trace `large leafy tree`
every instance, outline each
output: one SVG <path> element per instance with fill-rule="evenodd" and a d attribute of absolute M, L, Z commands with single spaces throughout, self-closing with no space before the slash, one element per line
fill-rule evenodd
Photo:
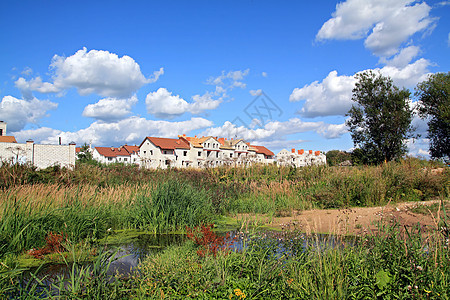
<path fill-rule="evenodd" d="M 409 105 L 410 92 L 405 89 L 401 90 L 393 84 L 393 80 L 378 73 L 371 71 L 366 71 L 356 75 L 357 82 L 354 87 L 352 99 L 355 103 L 346 115 L 349 117 L 346 122 L 355 146 L 361 150 L 365 157 L 365 163 L 380 163 L 384 161 L 390 161 L 398 158 L 406 153 L 406 142 L 407 138 L 411 137 L 413 129 L 411 125 L 412 117 L 412 110 Z"/>
<path fill-rule="evenodd" d="M 437 73 L 429 76 L 427 80 L 417 85 L 415 94 L 419 100 L 419 115 L 423 118 L 428 118 L 428 137 L 430 140 L 430 153 L 433 158 L 443 158 L 447 161 L 449 160 L 450 152 L 450 72 L 445 73 Z"/>

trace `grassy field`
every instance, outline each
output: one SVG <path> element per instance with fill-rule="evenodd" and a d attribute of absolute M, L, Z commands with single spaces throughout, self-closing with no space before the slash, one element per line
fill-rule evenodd
<path fill-rule="evenodd" d="M 378 166 L 344 167 L 317 167 L 295 168 L 270 166 L 256 166 L 245 168 L 235 168 L 147 170 L 125 165 L 101 166 L 79 165 L 73 170 L 54 168 L 37 171 L 27 166 L 0 166 L 0 295 L 24 293 L 26 299 L 31 295 L 19 282 L 22 271 L 18 269 L 17 257 L 32 249 L 48 247 L 48 236 L 63 236 L 69 261 L 82 261 L 77 256 L 81 249 L 89 252 L 110 230 L 137 229 L 155 233 L 181 231 L 214 221 L 222 216 L 240 213 L 258 213 L 277 214 L 289 211 L 316 208 L 338 208 L 354 206 L 372 206 L 398 202 L 449 198 L 449 168 L 434 173 L 435 163 L 411 158 Z M 435 236 L 425 241 L 416 233 L 406 234 L 398 228 L 393 227 L 380 236 L 368 238 L 368 242 L 354 247 L 324 251 L 297 251 L 295 255 L 276 256 L 275 245 L 262 245 L 254 244 L 243 252 L 222 253 L 216 256 L 196 257 L 197 246 L 191 243 L 168 250 L 157 257 L 142 263 L 140 275 L 130 280 L 117 279 L 113 284 L 106 274 L 108 252 L 98 252 L 95 270 L 77 269 L 72 272 L 78 281 L 52 288 L 67 298 L 87 297 L 100 299 L 107 293 L 111 298 L 127 296 L 158 298 L 169 295 L 173 298 L 184 298 L 190 295 L 195 298 L 262 298 L 309 297 L 318 298 L 323 288 L 327 291 L 324 298 L 361 298 L 366 292 L 369 298 L 398 290 L 401 297 L 425 298 L 429 296 L 446 295 L 444 279 L 449 283 L 448 250 L 444 233 L 437 231 Z M 420 260 L 426 279 L 426 285 L 418 285 L 410 270 L 412 262 Z M 379 258 L 388 253 L 396 255 L 397 262 L 386 260 L 386 265 L 377 265 L 373 257 Z M 93 281 L 91 273 L 104 280 L 102 287 L 90 286 Z M 49 293 L 47 289 L 34 282 L 35 293 Z M 181 291 L 172 290 L 173 285 L 186 285 L 192 288 Z M 159 273 L 159 279 L 144 276 Z M 186 274 L 187 279 L 178 278 L 176 274 Z M 82 285 L 69 291 L 66 286 Z M 81 264 L 74 264 L 74 268 L 83 268 Z M 207 279 L 214 286 L 205 286 Z M 424 290 L 433 290 L 433 295 Z M 186 284 L 178 280 L 189 280 Z M 433 260 L 437 271 L 432 268 Z M 261 266 L 256 270 L 254 264 Z"/>

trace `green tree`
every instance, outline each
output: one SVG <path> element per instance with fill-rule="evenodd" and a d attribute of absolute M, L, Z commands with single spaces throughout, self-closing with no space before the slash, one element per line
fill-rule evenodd
<path fill-rule="evenodd" d="M 442 158 L 447 161 L 449 161 L 450 151 L 450 72 L 445 73 L 438 73 L 430 75 L 427 80 L 418 84 L 415 93 L 419 100 L 419 115 L 423 118 L 428 118 L 428 134 L 427 136 L 430 140 L 430 153 L 433 158 Z"/>
<path fill-rule="evenodd" d="M 344 151 L 336 150 L 331 150 L 326 153 L 327 164 L 330 166 L 337 166 L 343 162 L 352 160 L 351 159 L 351 154 Z"/>
<path fill-rule="evenodd" d="M 406 153 L 406 139 L 412 136 L 413 129 L 411 125 L 412 117 L 412 110 L 409 106 L 408 100 L 410 95 L 409 91 L 405 89 L 401 90 L 393 84 L 393 80 L 378 73 L 371 71 L 367 71 L 356 75 L 357 82 L 353 91 L 352 99 L 355 103 L 346 115 L 350 117 L 346 122 L 352 137 L 355 147 L 361 149 L 365 156 L 366 163 L 380 163 L 384 161 L 390 161 L 399 158 Z"/>
<path fill-rule="evenodd" d="M 90 151 L 90 147 L 89 145 L 85 143 L 83 146 L 82 145 L 78 154 L 77 153 L 77 158 L 79 163 L 95 163 L 95 161 L 93 158 L 92 152 Z"/>

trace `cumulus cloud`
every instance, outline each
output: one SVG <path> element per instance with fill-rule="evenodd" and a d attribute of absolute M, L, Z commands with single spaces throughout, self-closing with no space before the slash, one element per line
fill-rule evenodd
<path fill-rule="evenodd" d="M 128 99 L 123 99 L 107 98 L 101 99 L 96 103 L 87 105 L 83 111 L 82 115 L 86 117 L 90 117 L 104 122 L 111 122 L 119 120 L 125 118 L 131 114 L 131 108 L 139 101 L 135 95 Z"/>
<path fill-rule="evenodd" d="M 262 72 L 261 74 L 263 77 L 267 77 L 268 75 L 266 72 Z"/>
<path fill-rule="evenodd" d="M 419 54 L 420 50 L 420 48 L 416 46 L 408 46 L 410 47 L 403 48 L 397 55 L 390 59 L 382 58 L 381 57 L 380 62 L 386 65 L 395 67 L 400 68 L 402 68 L 406 66 Z"/>
<path fill-rule="evenodd" d="M 212 122 L 203 118 L 193 118 L 189 120 L 178 122 L 148 120 L 144 118 L 136 117 L 132 117 L 111 123 L 95 122 L 88 127 L 75 132 L 66 132 L 49 128 L 42 128 L 31 130 L 26 130 L 15 133 L 16 137 L 20 140 L 32 138 L 36 142 L 46 144 L 57 144 L 60 136 L 64 143 L 75 142 L 79 145 L 86 143 L 91 143 L 96 146 L 107 146 L 127 144 L 135 144 L 139 145 L 146 136 L 175 137 L 180 134 L 212 126 Z"/>
<path fill-rule="evenodd" d="M 325 22 L 315 37 L 319 40 L 334 39 L 360 39 L 365 38 L 365 46 L 378 56 L 388 57 L 397 53 L 399 47 L 416 33 L 427 30 L 432 30 L 436 20 L 428 15 L 431 9 L 425 2 L 421 3 L 417 3 L 413 0 L 399 0 L 395 1 L 387 0 L 348 0 L 336 6 L 336 11 L 332 14 L 332 18 Z"/>
<path fill-rule="evenodd" d="M 125 98 L 129 97 L 145 84 L 155 82 L 164 72 L 163 68 L 154 72 L 153 77 L 147 78 L 141 73 L 140 66 L 130 57 L 125 55 L 120 57 L 116 54 L 100 50 L 92 50 L 88 52 L 85 47 L 71 56 L 65 57 L 55 55 L 52 60 L 50 68 L 53 72 L 52 83 L 48 82 L 43 82 L 41 78 L 37 77 L 28 81 L 21 77 L 16 81 L 16 85 L 28 98 L 32 91 L 37 91 L 41 93 L 57 93 L 75 87 L 81 96 L 95 93 L 105 97 L 121 98 Z"/>
<path fill-rule="evenodd" d="M 4 96 L 0 104 L 0 120 L 6 121 L 8 124 L 8 131 L 14 132 L 23 129 L 25 125 L 29 123 L 38 124 L 41 119 L 49 115 L 46 113 L 50 110 L 53 110 L 57 108 L 58 104 L 47 100 L 39 100 L 35 98 L 28 100 L 18 99 L 12 96 Z"/>
<path fill-rule="evenodd" d="M 337 71 L 331 71 L 322 82 L 315 81 L 300 88 L 295 88 L 288 99 L 292 102 L 305 101 L 302 107 L 298 112 L 302 116 L 311 118 L 320 116 L 345 115 L 352 106 L 352 91 L 356 82 L 355 76 L 338 75 Z M 376 72 L 380 72 L 385 76 L 389 76 L 394 82 L 394 84 L 401 88 L 406 87 L 413 87 L 418 83 L 426 79 L 428 75 L 428 67 L 432 64 L 427 60 L 422 58 L 402 68 L 389 65 L 382 68 L 372 69 Z"/>
<path fill-rule="evenodd" d="M 202 134 L 206 135 L 228 137 L 235 137 L 242 138 L 249 142 L 253 142 L 257 141 L 263 143 L 283 139 L 288 135 L 306 132 L 315 132 L 328 139 L 337 138 L 348 132 L 344 124 L 328 124 L 322 121 L 316 122 L 305 122 L 298 118 L 292 118 L 285 122 L 275 121 L 269 122 L 262 128 L 250 128 L 243 126 L 238 126 L 228 121 L 221 126 L 206 129 Z"/>
<path fill-rule="evenodd" d="M 21 77 L 15 82 L 15 86 L 20 90 L 24 99 L 30 100 L 34 98 L 32 91 L 37 91 L 41 93 L 57 93 L 61 91 L 61 89 L 57 87 L 53 84 L 48 82 L 43 82 L 40 76 L 37 77 L 32 79 L 28 81 L 25 78 Z"/>
<path fill-rule="evenodd" d="M 325 79 L 320 83 L 316 81 L 301 88 L 295 88 L 290 96 L 289 100 L 292 102 L 307 100 L 299 112 L 303 117 L 311 117 L 335 115 L 343 115 L 348 111 L 352 104 L 351 95 L 356 79 L 352 76 L 338 76 L 336 71 L 331 71 Z"/>
<path fill-rule="evenodd" d="M 189 103 L 178 95 L 174 95 L 165 88 L 159 88 L 156 92 L 152 92 L 147 95 L 146 100 L 147 112 L 159 118 L 163 118 L 170 119 L 188 112 L 195 114 L 199 114 L 207 110 L 216 109 L 222 101 L 221 99 L 214 100 L 211 93 L 206 93 L 203 95 L 194 95 L 192 98 L 193 102 Z"/>
<path fill-rule="evenodd" d="M 219 106 L 222 101 L 222 99 L 220 98 L 216 100 L 212 98 L 213 96 L 211 93 L 207 92 L 203 95 L 195 95 L 192 97 L 193 103 L 189 103 L 189 111 L 193 114 L 199 114 L 205 111 L 206 110 L 211 110 L 215 109 Z"/>

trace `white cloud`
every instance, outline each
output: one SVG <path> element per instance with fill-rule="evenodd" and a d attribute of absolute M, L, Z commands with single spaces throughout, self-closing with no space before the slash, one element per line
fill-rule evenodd
<path fill-rule="evenodd" d="M 400 68 L 402 68 L 406 66 L 419 54 L 420 48 L 416 46 L 410 46 L 405 48 L 404 48 L 394 57 L 390 59 L 382 58 L 381 57 L 380 62 L 386 65 L 395 67 Z"/>
<path fill-rule="evenodd" d="M 328 139 L 337 138 L 348 132 L 344 124 L 328 124 L 321 121 L 317 122 L 305 122 L 297 118 L 293 118 L 285 122 L 273 121 L 268 123 L 262 128 L 248 128 L 244 126 L 237 126 L 227 120 L 221 127 L 208 128 L 202 133 L 203 135 L 220 136 L 230 138 L 236 137 L 245 139 L 248 142 L 258 141 L 260 143 L 264 143 L 276 140 L 284 140 L 288 135 L 307 132 L 315 132 Z"/>
<path fill-rule="evenodd" d="M 352 105 L 352 91 L 356 82 L 355 76 L 348 76 L 344 75 L 338 76 L 336 71 L 331 71 L 322 82 L 316 81 L 301 88 L 295 88 L 291 94 L 289 100 L 293 102 L 305 100 L 303 106 L 299 111 L 300 115 L 307 117 L 312 117 L 336 115 L 343 115 L 348 112 Z M 428 75 L 428 67 L 432 64 L 427 60 L 422 58 L 411 64 L 407 65 L 403 68 L 398 68 L 394 66 L 386 66 L 380 69 L 372 69 L 376 72 L 381 72 L 382 75 L 391 77 L 394 82 L 399 88 L 408 87 L 413 87 L 418 83 L 426 79 Z"/>
<path fill-rule="evenodd" d="M 30 75 L 34 72 L 33 71 L 30 67 L 26 67 L 21 73 L 21 74 L 26 75 Z"/>
<path fill-rule="evenodd" d="M 222 99 L 220 98 L 216 100 L 212 98 L 212 94 L 207 92 L 203 95 L 194 95 L 192 98 L 194 102 L 193 103 L 189 103 L 189 111 L 193 114 L 199 114 L 206 110 L 211 110 L 215 109 L 219 106 L 222 101 Z"/>
<path fill-rule="evenodd" d="M 413 138 L 407 140 L 406 144 L 408 149 L 408 155 L 415 156 L 419 156 L 424 157 L 429 159 L 430 158 L 429 149 L 429 140 L 426 138 L 411 139 Z"/>
<path fill-rule="evenodd" d="M 28 81 L 25 78 L 21 77 L 16 81 L 15 82 L 15 86 L 20 90 L 22 94 L 25 99 L 30 100 L 34 98 L 32 91 L 37 91 L 41 93 L 57 93 L 61 91 L 62 90 L 51 83 L 42 81 L 41 77 L 37 77 L 32 79 Z"/>
<path fill-rule="evenodd" d="M 18 99 L 14 97 L 10 96 L 4 96 L 0 104 L 0 120 L 6 121 L 8 125 L 8 131 L 14 132 L 23 129 L 27 123 L 38 124 L 41 119 L 47 116 L 47 111 L 56 109 L 59 104 L 46 100 L 39 100 L 35 98 L 28 100 Z"/>
<path fill-rule="evenodd" d="M 268 75 L 266 72 L 262 72 L 261 74 L 263 77 L 267 77 Z"/>
<path fill-rule="evenodd" d="M 429 16 L 430 9 L 432 8 L 425 3 L 417 3 L 413 0 L 347 0 L 346 2 L 340 3 L 336 6 L 336 11 L 332 14 L 332 18 L 325 22 L 315 37 L 319 40 L 334 39 L 358 39 L 365 38 L 365 46 L 378 56 L 388 57 L 397 53 L 400 46 L 416 33 L 422 31 L 432 29 L 436 19 Z"/>
<path fill-rule="evenodd" d="M 84 48 L 68 58 L 55 55 L 50 66 L 54 73 L 52 77 L 53 83 L 47 82 L 42 82 L 41 78 L 37 77 L 28 81 L 23 78 L 19 78 L 16 82 L 16 86 L 28 97 L 32 91 L 37 91 L 43 93 L 53 93 L 60 92 L 73 87 L 77 88 L 80 95 L 86 95 L 94 93 L 107 97 L 120 98 L 125 98 L 129 97 L 145 84 L 155 82 L 164 72 L 162 68 L 158 71 L 154 72 L 153 78 L 146 78 L 141 72 L 139 65 L 130 57 L 125 55 L 120 57 L 116 54 L 107 51 L 95 50 L 88 51 Z"/>
<path fill-rule="evenodd" d="M 170 119 L 188 112 L 195 114 L 199 114 L 206 110 L 216 109 L 222 101 L 222 99 L 215 100 L 210 93 L 206 93 L 203 95 L 194 95 L 192 98 L 194 102 L 189 103 L 178 95 L 174 95 L 165 88 L 160 88 L 155 92 L 149 93 L 146 98 L 146 104 L 148 113 L 152 114 L 159 118 L 166 118 Z"/>
<path fill-rule="evenodd" d="M 429 74 L 428 67 L 432 64 L 426 59 L 422 58 L 412 63 L 407 65 L 403 68 L 399 68 L 392 66 L 386 66 L 380 69 L 375 69 L 375 71 L 379 71 L 385 76 L 391 77 L 396 85 L 401 88 L 404 87 L 410 88 L 416 86 L 420 82 L 426 80 Z"/>
<path fill-rule="evenodd" d="M 227 73 L 223 70 L 221 75 L 217 77 L 210 77 L 206 83 L 212 85 L 216 85 L 216 90 L 215 94 L 217 95 L 222 94 L 222 98 L 226 96 L 226 92 L 235 88 L 236 87 L 242 88 L 242 89 L 246 88 L 246 84 L 242 81 L 249 73 L 249 69 L 245 69 L 247 70 L 230 71 Z"/>
<path fill-rule="evenodd" d="M 250 90 L 249 93 L 253 96 L 258 96 L 262 94 L 262 89 L 258 89 L 256 90 Z"/>
<path fill-rule="evenodd" d="M 119 120 L 125 118 L 131 114 L 131 108 L 139 101 L 135 95 L 128 99 L 120 99 L 110 98 L 100 99 L 96 104 L 90 104 L 86 106 L 83 112 L 83 116 L 88 117 L 94 118 L 101 121 L 107 122 L 111 122 Z"/>
<path fill-rule="evenodd" d="M 320 83 L 316 81 L 301 88 L 295 88 L 290 96 L 289 100 L 292 102 L 307 100 L 299 112 L 303 117 L 311 117 L 335 115 L 344 115 L 349 110 L 352 105 L 352 90 L 356 81 L 355 76 L 338 76 L 336 71 L 331 71 L 325 79 Z"/>
<path fill-rule="evenodd" d="M 87 128 L 74 132 L 66 132 L 49 128 L 42 128 L 22 131 L 15 134 L 18 140 L 31 139 L 38 143 L 51 144 L 57 144 L 61 136 L 63 143 L 76 142 L 79 146 L 85 143 L 91 143 L 95 146 L 104 146 L 121 145 L 125 143 L 139 145 L 146 136 L 175 137 L 180 134 L 212 126 L 212 122 L 203 118 L 193 118 L 189 120 L 178 122 L 148 120 L 143 118 L 135 117 L 132 117 L 112 123 L 94 122 Z"/>

